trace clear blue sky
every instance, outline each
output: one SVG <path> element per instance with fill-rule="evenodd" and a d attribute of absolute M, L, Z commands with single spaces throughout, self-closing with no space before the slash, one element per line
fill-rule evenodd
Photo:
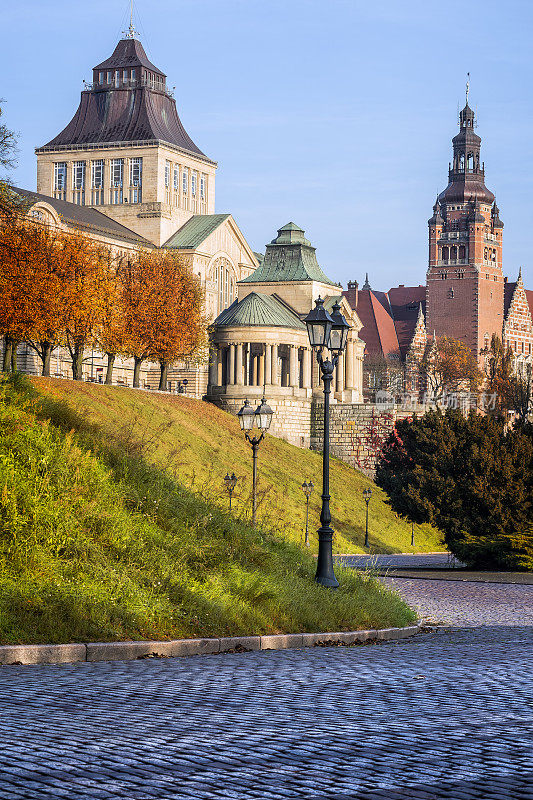
<path fill-rule="evenodd" d="M 327 274 L 344 283 L 369 271 L 373 287 L 387 290 L 391 285 L 424 283 L 427 260 L 427 225 L 436 193 L 445 187 L 458 106 L 464 104 L 465 72 L 471 71 L 471 104 L 477 108 L 487 186 L 496 194 L 504 228 L 504 269 L 513 279 L 522 263 L 527 286 L 533 287 L 531 252 L 533 152 L 532 5 L 524 0 L 437 3 L 424 0 L 364 0 L 135 0 L 135 21 L 149 57 L 168 75 L 169 86 L 175 85 L 179 113 L 189 134 L 205 153 L 219 162 L 216 203 L 218 212 L 231 212 L 254 249 L 262 251 L 280 226 L 292 220 L 305 229 Z M 90 80 L 92 67 L 111 53 L 129 18 L 129 0 L 93 0 L 81 4 L 61 0 L 4 2 L 2 10 L 1 95 L 6 101 L 4 122 L 20 134 L 21 153 L 13 180 L 22 187 L 35 188 L 35 147 L 45 143 L 65 126 L 77 108 L 83 78 Z"/>

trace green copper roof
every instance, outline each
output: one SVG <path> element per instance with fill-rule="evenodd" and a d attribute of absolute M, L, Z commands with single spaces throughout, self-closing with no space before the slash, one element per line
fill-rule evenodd
<path fill-rule="evenodd" d="M 305 325 L 296 314 L 291 311 L 274 297 L 260 293 L 252 292 L 240 302 L 236 301 L 219 315 L 213 324 L 219 327 L 254 326 L 295 328 L 305 330 Z"/>
<path fill-rule="evenodd" d="M 164 245 L 164 247 L 174 249 L 182 248 L 187 249 L 194 249 L 200 246 L 210 234 L 230 216 L 229 214 L 213 214 L 211 215 L 195 215 L 190 219 L 175 233 L 174 233 Z"/>
<path fill-rule="evenodd" d="M 331 285 L 335 285 L 323 272 L 316 259 L 315 249 L 305 237 L 303 230 L 291 222 L 278 230 L 278 235 L 271 243 L 267 245 L 264 259 L 258 268 L 249 276 L 242 281 L 251 283 L 268 282 L 303 281 L 317 281 Z"/>

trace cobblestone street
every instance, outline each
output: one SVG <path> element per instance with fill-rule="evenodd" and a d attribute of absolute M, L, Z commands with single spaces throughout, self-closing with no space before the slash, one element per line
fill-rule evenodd
<path fill-rule="evenodd" d="M 2 799 L 58 798 L 95 800 L 106 798 L 174 800 L 180 798 L 335 798 L 339 800 L 427 800 L 441 798 L 457 800 L 533 799 L 533 627 L 524 621 L 480 626 L 470 612 L 464 615 L 464 627 L 433 630 L 404 641 L 357 646 L 202 656 L 180 659 L 0 668 L 0 697 L 2 713 L 0 760 Z M 438 611 L 439 582 L 421 581 L 418 589 L 398 580 L 419 604 L 427 604 L 432 585 L 438 596 L 433 605 Z M 477 596 L 478 584 L 445 584 L 464 591 L 455 602 L 464 612 L 468 587 L 472 587 L 471 607 L 488 599 Z M 533 586 L 490 586 L 491 591 L 525 590 L 531 607 Z M 455 604 L 449 595 L 443 615 Z"/>

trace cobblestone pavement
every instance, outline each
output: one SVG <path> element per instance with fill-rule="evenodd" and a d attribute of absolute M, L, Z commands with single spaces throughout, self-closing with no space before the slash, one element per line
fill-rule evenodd
<path fill-rule="evenodd" d="M 417 612 L 420 619 L 437 623 L 458 626 L 498 625 L 511 626 L 533 626 L 533 585 L 463 582 L 452 582 L 444 580 L 420 580 L 401 577 L 403 578 L 380 578 L 384 583 L 398 591 Z"/>
<path fill-rule="evenodd" d="M 177 659 L 47 666 L 0 666 L 0 774 L 0 797 L 26 800 L 55 798 L 82 799 L 161 800 L 235 798 L 242 800 L 284 800 L 288 798 L 334 798 L 338 800 L 531 800 L 533 796 L 533 627 L 487 626 L 467 629 L 439 629 L 408 640 L 360 646 L 214 655 Z"/>

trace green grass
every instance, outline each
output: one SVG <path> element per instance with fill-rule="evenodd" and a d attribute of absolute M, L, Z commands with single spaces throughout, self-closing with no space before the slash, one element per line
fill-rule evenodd
<path fill-rule="evenodd" d="M 396 595 L 386 590 L 375 578 L 338 569 L 341 588 L 333 593 L 313 583 L 315 562 L 305 548 L 262 527 L 254 531 L 245 519 L 229 515 L 215 500 L 187 486 L 173 474 L 179 465 L 170 455 L 170 443 L 179 429 L 178 420 L 184 418 L 209 447 L 223 422 L 228 437 L 233 429 L 236 451 L 240 440 L 232 420 L 208 406 L 100 387 L 78 387 L 71 382 L 54 386 L 54 397 L 44 382 L 35 381 L 42 394 L 23 378 L 0 382 L 0 643 L 25 643 L 170 638 L 402 626 L 413 622 L 414 614 Z M 87 420 L 80 404 L 83 396 L 107 414 L 107 428 Z M 159 425 L 159 414 L 171 421 L 165 437 Z M 161 440 L 156 448 L 149 443 L 154 430 Z M 165 470 L 158 461 L 165 453 L 168 458 Z M 123 427 L 130 413 L 138 420 Z M 203 411 L 211 425 L 202 427 Z M 180 464 L 192 450 L 185 449 Z"/>
<path fill-rule="evenodd" d="M 235 518 L 249 518 L 251 503 L 251 448 L 246 443 L 235 418 L 207 403 L 186 398 L 63 380 L 36 378 L 32 383 L 44 397 L 48 414 L 67 429 L 86 430 L 92 428 L 109 442 L 143 457 L 146 462 L 166 471 L 170 477 L 224 509 L 229 505 L 223 482 L 226 472 L 234 471 L 239 478 L 233 501 L 233 510 Z M 411 524 L 397 516 L 386 503 L 386 494 L 364 475 L 343 462 L 331 458 L 332 525 L 335 531 L 334 551 L 338 553 L 364 553 L 365 509 L 362 490 L 372 487 L 369 522 L 370 534 L 370 553 L 445 551 L 441 533 L 429 525 L 415 526 L 415 547 L 411 549 Z M 259 449 L 259 518 L 265 528 L 288 541 L 300 544 L 303 540 L 305 525 L 305 500 L 301 487 L 303 481 L 311 478 L 316 487 L 310 501 L 309 527 L 312 553 L 316 554 L 318 545 L 316 531 L 319 527 L 322 462 L 321 454 L 295 447 L 268 434 Z"/>

